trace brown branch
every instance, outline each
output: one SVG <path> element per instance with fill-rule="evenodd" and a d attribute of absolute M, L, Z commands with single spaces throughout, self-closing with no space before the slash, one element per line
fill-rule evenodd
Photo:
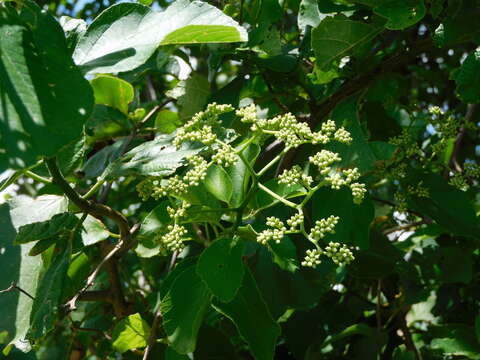
<path fill-rule="evenodd" d="M 30 298 L 30 299 L 35 300 L 35 298 L 26 291 L 24 290 L 20 287 L 14 282 L 12 282 L 10 286 L 7 288 L 3 290 L 0 290 L 0 294 L 10 292 L 14 290 L 17 290 Z"/>
<path fill-rule="evenodd" d="M 147 345 L 142 360 L 148 360 L 152 350 L 156 342 L 156 338 L 157 330 L 162 319 L 161 311 L 159 306 L 155 314 L 154 319 L 152 323 L 151 330 L 148 340 Z M 172 255 L 171 260 L 167 269 L 167 274 L 172 270 L 178 255 L 178 251 L 175 251 Z"/>
<path fill-rule="evenodd" d="M 53 183 L 60 187 L 68 198 L 71 201 L 83 211 L 101 220 L 106 217 L 115 222 L 120 232 L 120 240 L 111 251 L 107 250 L 106 243 L 102 243 L 101 247 L 103 259 L 88 278 L 86 284 L 79 293 L 76 294 L 66 305 L 71 309 L 75 309 L 77 300 L 81 294 L 85 292 L 93 283 L 102 266 L 106 264 L 106 269 L 111 286 L 114 311 L 117 317 L 122 317 L 128 314 L 128 308 L 124 296 L 113 256 L 125 246 L 128 246 L 130 241 L 130 227 L 127 219 L 119 212 L 103 204 L 82 198 L 70 185 L 65 179 L 61 173 L 57 165 L 56 158 L 50 158 L 45 160 L 46 165 L 53 179 Z"/>
<path fill-rule="evenodd" d="M 403 51 L 384 60 L 380 65 L 369 71 L 351 79 L 345 83 L 343 85 L 340 89 L 316 106 L 309 120 L 309 124 L 314 127 L 318 124 L 343 100 L 355 94 L 368 86 L 378 77 L 384 74 L 391 72 L 399 67 L 409 64 L 412 60 L 420 54 L 430 49 L 434 46 L 432 41 L 430 38 L 424 39 L 412 44 L 407 51 Z"/>
<path fill-rule="evenodd" d="M 109 303 L 112 303 L 112 299 L 111 292 L 110 290 L 93 290 L 91 291 L 86 291 L 80 294 L 77 300 L 80 301 L 101 301 Z"/>
<path fill-rule="evenodd" d="M 450 160 L 450 167 L 454 169 L 459 172 L 463 172 L 463 168 L 458 161 L 458 156 L 461 149 L 466 132 L 466 124 L 472 121 L 476 112 L 478 108 L 478 104 L 469 104 L 467 110 L 465 118 L 465 124 L 461 126 L 456 138 L 454 146 Z"/>

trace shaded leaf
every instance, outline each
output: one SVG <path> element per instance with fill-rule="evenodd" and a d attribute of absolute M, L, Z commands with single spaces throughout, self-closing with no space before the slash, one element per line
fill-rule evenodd
<path fill-rule="evenodd" d="M 342 15 L 325 18 L 320 23 L 312 32 L 312 38 L 311 42 L 316 58 L 316 64 L 321 68 L 325 68 L 335 60 L 339 60 L 344 57 L 351 55 L 354 50 L 372 39 L 382 31 L 382 29 L 359 21 L 353 21 Z"/>
<path fill-rule="evenodd" d="M 426 8 L 423 0 L 404 0 L 400 1 L 394 0 L 382 0 L 379 5 L 374 8 L 374 12 L 388 19 L 387 23 L 385 27 L 391 30 L 400 30 L 406 28 L 415 24 L 425 16 L 426 12 Z"/>
<path fill-rule="evenodd" d="M 241 336 L 245 339 L 249 346 L 251 352 L 257 360 L 272 360 L 277 338 L 280 334 L 280 327 L 273 319 L 259 291 L 254 278 L 251 273 L 247 268 L 242 285 L 234 299 L 228 303 L 223 303 L 214 300 L 213 306 L 218 311 L 231 319 L 237 328 Z"/>
<path fill-rule="evenodd" d="M 452 76 L 456 83 L 456 92 L 458 97 L 465 103 L 477 103 L 480 99 L 480 88 L 479 84 L 480 80 L 480 48 L 477 48 L 476 50 L 469 54 L 460 67 L 460 68 L 453 72 Z"/>
<path fill-rule="evenodd" d="M 214 241 L 200 256 L 197 265 L 197 273 L 200 277 L 207 285 L 212 294 L 217 297 L 220 301 L 229 302 L 234 298 L 237 291 L 241 286 L 244 274 L 244 266 L 242 260 L 244 245 L 243 241 L 236 241 L 226 238 L 222 238 Z"/>
<path fill-rule="evenodd" d="M 30 317 L 30 328 L 27 334 L 28 338 L 34 340 L 43 336 L 54 328 L 54 324 L 57 318 L 58 308 L 62 305 L 60 302 L 66 278 L 68 267 L 70 262 L 71 246 L 67 245 L 60 253 L 54 255 L 54 259 L 40 280 L 34 300 Z"/>
<path fill-rule="evenodd" d="M 42 222 L 37 222 L 21 226 L 18 230 L 15 240 L 15 244 L 19 244 L 48 238 L 58 234 L 65 229 L 72 228 L 78 221 L 77 217 L 72 213 L 63 213 L 52 216 L 52 218 Z"/>
<path fill-rule="evenodd" d="M 210 302 L 211 296 L 207 287 L 201 279 L 197 275 L 194 266 L 187 268 L 175 279 L 168 292 L 162 300 L 161 305 L 161 309 L 163 316 L 163 326 L 173 349 L 181 354 L 191 353 L 195 350 L 197 334 L 203 320 L 204 314 Z"/>

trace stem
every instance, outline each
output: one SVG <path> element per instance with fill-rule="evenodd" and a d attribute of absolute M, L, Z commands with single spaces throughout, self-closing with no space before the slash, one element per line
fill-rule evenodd
<path fill-rule="evenodd" d="M 29 170 L 25 170 L 27 171 L 24 171 L 24 175 L 28 176 L 29 177 L 38 182 L 46 184 L 52 184 L 52 180 L 41 176 L 36 174 Z"/>
<path fill-rule="evenodd" d="M 286 199 L 274 192 L 262 184 L 260 183 L 258 183 L 258 187 L 270 195 L 277 200 L 288 206 L 297 209 L 299 205 Z"/>
<path fill-rule="evenodd" d="M 106 181 L 105 179 L 101 178 L 89 189 L 89 191 L 81 197 L 84 199 L 87 199 L 94 195 L 101 187 Z"/>
<path fill-rule="evenodd" d="M 260 170 L 257 175 L 260 177 L 261 176 L 285 155 L 290 149 L 290 147 L 287 147 L 281 152 L 266 165 L 265 166 L 265 167 Z"/>

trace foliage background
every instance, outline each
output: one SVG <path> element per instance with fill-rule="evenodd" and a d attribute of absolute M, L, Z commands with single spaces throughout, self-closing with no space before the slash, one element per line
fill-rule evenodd
<path fill-rule="evenodd" d="M 71 61 L 73 48 L 81 34 L 78 27 L 66 31 L 67 47 L 62 51 L 63 36 L 50 17 L 41 17 L 46 32 L 37 31 L 28 18 L 22 32 L 32 31 L 32 46 L 46 53 L 47 62 L 36 63 L 27 56 L 24 74 L 31 70 L 34 94 L 47 94 L 51 80 L 62 87 L 63 100 L 54 104 L 40 96 L 39 104 L 47 125 L 23 129 L 30 137 L 21 137 L 10 128 L 10 75 L 18 85 L 22 80 L 21 64 L 8 65 L 8 56 L 19 60 L 29 43 L 16 42 L 5 8 L 0 4 L 0 89 L 1 151 L 2 189 L 16 183 L 14 194 L 3 195 L 8 202 L 0 206 L 0 268 L 5 275 L 0 280 L 0 289 L 8 289 L 13 282 L 28 290 L 34 301 L 14 287 L 0 294 L 0 344 L 16 343 L 3 351 L 7 359 L 142 359 L 149 348 L 151 358 L 198 359 L 480 359 L 479 264 L 478 133 L 480 5 L 476 0 L 442 0 L 322 1 L 233 0 L 208 2 L 242 25 L 248 33 L 248 41 L 227 44 L 169 45 L 158 47 L 145 63 L 112 78 L 85 74 L 93 68 Z M 154 215 L 160 203 L 152 198 L 142 201 L 135 188 L 152 170 L 130 162 L 125 153 L 181 125 L 212 102 L 240 107 L 254 101 L 261 117 L 270 117 L 290 112 L 316 129 L 329 118 L 351 131 L 353 144 L 332 149 L 342 154 L 342 167 L 358 167 L 370 193 L 361 206 L 353 205 L 346 192 L 324 189 L 315 195 L 307 210 L 315 220 L 335 213 L 343 219 L 334 239 L 355 248 L 355 262 L 343 268 L 325 260 L 316 270 L 300 267 L 306 245 L 300 238 L 287 239 L 282 247 L 263 247 L 239 232 L 246 242 L 241 258 L 245 268 L 240 290 L 246 302 L 205 302 L 204 284 L 190 266 L 206 245 L 196 240 L 182 254 L 160 253 L 149 241 L 162 224 Z M 63 305 L 82 289 L 90 273 L 118 241 L 118 225 L 103 213 L 104 225 L 89 216 L 81 229 L 70 226 L 78 209 L 50 179 L 53 173 L 38 159 L 55 155 L 65 179 L 83 196 L 97 183 L 91 199 L 123 214 L 132 226 L 142 223 L 137 248 L 124 251 L 100 272 L 93 287 L 78 300 L 78 310 L 69 313 Z M 38 1 L 38 5 L 59 20 L 64 14 L 90 22 L 115 1 L 88 2 Z M 162 299 L 176 281 L 172 310 L 165 310 L 182 331 L 182 345 L 172 337 L 175 327 L 156 315 Z M 310 145 L 289 152 L 268 176 L 296 164 L 303 164 L 316 150 Z M 221 118 L 224 126 L 246 135 L 247 130 L 230 115 Z M 256 161 L 256 169 L 262 168 L 276 153 L 267 145 Z M 276 205 L 257 218 L 257 226 L 268 216 L 285 216 L 284 207 Z M 9 144 L 11 138 L 25 141 L 32 156 L 26 155 L 19 143 Z M 151 7 L 163 11 L 170 3 L 154 1 Z M 202 221 L 196 221 L 202 235 L 208 230 Z M 232 279 L 222 279 L 219 286 L 228 287 Z M 147 165 L 155 158 L 141 153 Z M 85 105 L 85 114 L 71 110 Z M 59 246 L 68 238 L 73 247 Z M 127 166 L 114 167 L 116 159 Z"/>

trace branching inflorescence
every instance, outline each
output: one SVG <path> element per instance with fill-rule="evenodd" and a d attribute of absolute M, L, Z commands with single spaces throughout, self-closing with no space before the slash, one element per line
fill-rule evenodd
<path fill-rule="evenodd" d="M 246 219 L 250 219 L 266 209 L 256 209 L 251 200 L 256 193 L 263 191 L 272 197 L 277 204 L 279 202 L 295 211 L 285 222 L 273 215 L 266 218 L 266 229 L 255 233 L 257 242 L 268 247 L 270 243 L 280 243 L 285 236 L 295 234 L 302 235 L 316 248 L 308 250 L 302 264 L 306 267 L 315 267 L 320 264 L 322 256 L 328 257 L 337 265 L 348 265 L 354 258 L 352 251 L 344 244 L 324 241 L 327 236 L 335 233 L 335 227 L 342 220 L 337 216 L 331 216 L 316 221 L 310 229 L 306 229 L 304 219 L 304 208 L 316 191 L 323 187 L 329 187 L 334 191 L 347 186 L 351 191 L 354 203 L 361 204 L 366 192 L 365 185 L 358 182 L 360 174 L 357 168 L 339 169 L 337 165 L 342 160 L 339 154 L 323 148 L 308 158 L 307 167 L 296 164 L 282 172 L 278 177 L 277 182 L 288 189 L 300 186 L 303 190 L 300 196 L 301 201 L 294 202 L 275 192 L 262 183 L 262 177 L 291 149 L 306 144 L 321 146 L 333 141 L 348 144 L 352 141 L 350 133 L 342 127 L 338 128 L 333 120 L 327 120 L 318 131 L 312 131 L 306 123 L 300 122 L 290 113 L 263 120 L 257 116 L 256 108 L 253 104 L 235 111 L 240 121 L 249 125 L 251 130 L 246 137 L 237 137 L 235 147 L 231 136 L 228 141 L 221 135 L 219 115 L 235 110 L 229 105 L 218 105 L 214 103 L 207 106 L 206 110 L 198 113 L 182 127 L 177 129 L 173 143 L 178 148 L 187 143 L 200 143 L 203 147 L 199 153 L 185 159 L 185 166 L 176 174 L 164 178 L 150 177 L 141 182 L 137 188 L 143 200 L 152 197 L 156 199 L 167 198 L 172 205 L 167 208 L 171 222 L 159 236 L 159 241 L 167 250 L 174 251 L 182 249 L 186 241 L 191 240 L 188 229 L 183 224 L 188 222 L 187 209 L 191 206 L 185 199 L 185 194 L 202 183 L 207 176 L 209 168 L 214 164 L 226 169 L 241 162 L 246 167 L 250 179 L 247 183 L 248 189 L 240 205 L 235 207 L 227 207 L 215 210 L 226 214 L 237 213 L 237 218 L 225 217 L 227 222 L 232 218 L 230 227 L 222 227 L 222 231 L 235 235 L 235 231 Z M 243 155 L 244 149 L 251 144 L 263 145 L 267 139 L 273 138 L 284 143 L 284 149 L 271 161 L 260 170 L 255 170 L 254 161 L 250 162 Z"/>

